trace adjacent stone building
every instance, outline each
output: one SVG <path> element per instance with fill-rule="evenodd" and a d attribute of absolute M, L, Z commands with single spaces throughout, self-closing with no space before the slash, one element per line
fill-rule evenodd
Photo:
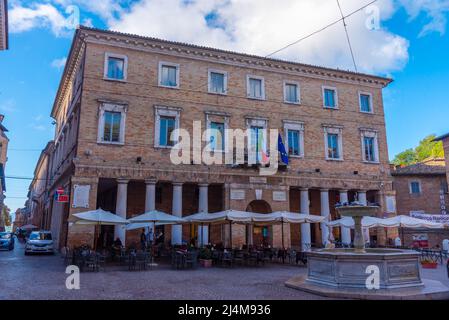
<path fill-rule="evenodd" d="M 226 209 L 245 210 L 262 213 L 284 210 L 327 216 L 330 220 L 337 218 L 334 206 L 337 201 L 377 202 L 381 205 L 380 216 L 395 214 L 395 199 L 388 157 L 382 91 L 392 80 L 381 77 L 266 58 L 152 38 L 82 27 L 76 31 L 51 114 L 57 124 L 49 170 L 49 195 L 62 189 L 70 196 L 69 204 L 49 200 L 52 233 L 60 246 L 93 243 L 95 234 L 99 235 L 99 245 L 106 245 L 119 236 L 126 245 L 137 242 L 140 230 L 124 233 L 124 229 L 104 226 L 94 234 L 94 227 L 76 225 L 67 222 L 71 214 L 101 207 L 127 218 L 155 208 L 182 217 L 198 212 L 214 212 Z M 289 166 L 281 165 L 276 175 L 260 176 L 260 165 L 217 164 L 206 166 L 190 155 L 191 162 L 177 165 L 169 159 L 174 143 L 170 141 L 170 132 L 181 127 L 192 134 L 194 128 L 193 121 L 200 121 L 202 129 L 214 129 L 195 149 L 202 149 L 208 142 L 213 154 L 226 154 L 228 141 L 221 133 L 226 129 L 249 129 L 251 145 L 246 151 L 248 155 L 256 150 L 256 160 L 263 155 L 267 129 L 278 129 L 289 154 Z M 204 232 L 209 242 L 229 244 L 240 245 L 249 242 L 281 247 L 281 225 L 254 228 L 235 225 L 230 236 L 228 227 L 214 226 Z M 320 245 L 328 239 L 328 229 L 318 225 L 287 225 L 283 227 L 286 247 Z M 186 225 L 161 227 L 166 244 L 186 242 L 197 235 L 197 229 Z M 371 231 L 371 238 L 382 245 L 391 235 L 380 229 Z M 350 231 L 334 229 L 333 236 L 346 242 L 350 241 Z"/>
<path fill-rule="evenodd" d="M 51 222 L 50 212 L 49 208 L 52 195 L 50 195 L 48 189 L 50 158 L 53 148 L 53 141 L 49 141 L 41 153 L 34 171 L 34 178 L 29 187 L 29 210 L 30 212 L 29 223 L 34 225 L 43 230 L 50 230 Z"/>
<path fill-rule="evenodd" d="M 403 215 L 410 215 L 420 218 L 427 217 L 422 214 L 431 215 L 441 220 L 435 222 L 444 222 L 440 218 L 448 214 L 449 206 L 449 198 L 445 159 L 441 158 L 432 158 L 410 166 L 396 167 L 392 170 L 392 175 L 394 179 L 393 186 L 396 193 L 397 205 L 397 213 Z M 408 246 L 413 245 L 414 241 L 427 239 L 428 246 L 433 247 L 437 245 L 441 246 L 442 240 L 449 238 L 449 230 L 421 230 L 403 229 L 403 238 L 404 244 Z"/>
<path fill-rule="evenodd" d="M 3 50 L 7 50 L 9 45 L 8 36 L 8 17 L 7 4 L 7 0 L 0 0 L 0 51 Z"/>
<path fill-rule="evenodd" d="M 6 135 L 7 129 L 3 126 L 4 115 L 0 115 L 0 213 L 3 209 L 6 189 L 5 169 L 6 163 L 8 158 L 7 157 L 9 139 Z"/>

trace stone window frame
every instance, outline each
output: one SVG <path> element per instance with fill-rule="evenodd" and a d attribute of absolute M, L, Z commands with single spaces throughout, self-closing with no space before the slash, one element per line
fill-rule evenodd
<path fill-rule="evenodd" d="M 98 125 L 97 144 L 118 145 L 125 145 L 126 116 L 128 107 L 127 104 L 110 102 L 100 101 L 99 114 Z M 106 111 L 113 112 L 120 112 L 121 114 L 120 129 L 119 140 L 118 142 L 108 141 L 103 141 L 104 127 L 104 115 Z"/>
<path fill-rule="evenodd" d="M 422 193 L 422 184 L 420 179 L 414 179 L 409 181 L 409 191 L 410 195 L 415 196 L 420 196 Z M 412 186 L 413 183 L 418 183 L 419 191 L 419 193 L 413 193 Z"/>
<path fill-rule="evenodd" d="M 288 104 L 299 105 L 301 104 L 301 91 L 300 84 L 298 81 L 284 80 L 283 83 L 284 102 L 284 103 Z M 287 94 L 286 89 L 287 85 L 296 85 L 296 88 L 298 101 L 294 102 L 290 101 L 287 100 Z"/>
<path fill-rule="evenodd" d="M 323 107 L 324 109 L 337 110 L 339 109 L 339 103 L 338 92 L 337 87 L 333 86 L 323 85 L 322 88 L 322 93 Z M 334 98 L 335 102 L 335 107 L 332 107 L 326 106 L 325 101 L 325 91 L 326 89 L 331 90 L 333 90 L 335 94 Z"/>
<path fill-rule="evenodd" d="M 265 78 L 262 76 L 258 76 L 249 74 L 248 73 L 246 77 L 247 97 L 248 99 L 259 100 L 266 100 L 265 87 Z M 260 97 L 255 97 L 251 96 L 250 91 L 250 79 L 261 80 L 261 92 L 262 96 Z"/>
<path fill-rule="evenodd" d="M 344 161 L 343 150 L 343 126 L 333 125 L 322 125 L 324 132 L 324 145 L 325 159 L 329 161 Z M 338 136 L 339 158 L 329 158 L 328 155 L 328 134 L 337 134 Z"/>
<path fill-rule="evenodd" d="M 157 105 L 154 106 L 155 127 L 154 142 L 154 148 L 158 148 L 169 149 L 173 148 L 179 141 L 179 137 L 173 142 L 174 146 L 168 146 L 160 145 L 160 116 L 171 117 L 175 117 L 175 130 L 178 130 L 180 127 L 180 117 L 182 108 L 176 107 L 172 107 Z"/>
<path fill-rule="evenodd" d="M 211 136 L 209 131 L 206 131 L 206 140 L 207 138 L 206 147 L 206 151 L 211 152 L 224 153 L 228 150 L 229 144 L 226 133 L 229 128 L 230 116 L 229 114 L 221 112 L 209 111 L 205 111 L 206 123 L 206 129 L 211 129 L 211 123 L 217 121 L 212 121 L 211 118 L 213 116 L 223 117 L 224 131 L 224 150 L 213 150 L 208 147 Z"/>
<path fill-rule="evenodd" d="M 178 63 L 169 62 L 165 61 L 159 61 L 158 66 L 158 86 L 161 87 L 173 89 L 179 89 L 180 87 L 180 64 Z M 162 79 L 162 67 L 165 66 L 176 67 L 176 86 L 170 86 L 164 85 L 161 83 Z"/>
<path fill-rule="evenodd" d="M 378 133 L 378 131 L 373 129 L 365 128 L 360 128 L 361 141 L 361 145 L 362 161 L 366 163 L 373 164 L 378 164 L 380 163 L 379 154 Z M 365 157 L 365 143 L 364 139 L 365 137 L 369 137 L 374 138 L 374 150 L 375 160 L 373 161 L 367 160 Z"/>
<path fill-rule="evenodd" d="M 247 144 L 248 162 L 250 159 L 250 151 L 252 147 L 251 138 L 251 127 L 263 127 L 265 136 L 266 137 L 264 146 L 266 150 L 268 150 L 267 145 L 268 147 L 268 126 L 269 122 L 268 118 L 259 117 L 251 116 L 246 116 L 245 119 L 247 131 Z"/>
<path fill-rule="evenodd" d="M 128 59 L 127 55 L 119 54 L 111 52 L 105 52 L 104 65 L 104 71 L 103 78 L 104 80 L 122 82 L 127 82 L 127 78 L 128 74 L 127 70 L 128 68 Z M 111 78 L 108 77 L 108 64 L 109 58 L 112 58 L 123 59 L 124 61 L 123 79 L 119 79 Z"/>
<path fill-rule="evenodd" d="M 368 114 L 374 114 L 373 97 L 372 93 L 364 91 L 360 91 L 358 92 L 359 102 L 359 110 L 361 113 Z M 362 101 L 361 99 L 362 95 L 365 95 L 369 96 L 370 110 L 371 111 L 363 111 L 362 108 Z"/>
<path fill-rule="evenodd" d="M 227 71 L 217 69 L 209 68 L 208 71 L 208 93 L 212 94 L 223 95 L 227 95 L 228 91 L 228 79 L 229 75 Z M 211 90 L 211 73 L 215 73 L 222 74 L 224 77 L 224 92 L 220 93 L 221 92 L 215 92 Z"/>
<path fill-rule="evenodd" d="M 304 158 L 304 123 L 300 121 L 290 120 L 283 120 L 284 128 L 284 140 L 285 138 L 284 144 L 289 157 L 298 158 Z M 298 155 L 293 155 L 288 152 L 289 148 L 288 133 L 289 130 L 295 131 L 299 131 L 299 148 L 300 154 Z"/>

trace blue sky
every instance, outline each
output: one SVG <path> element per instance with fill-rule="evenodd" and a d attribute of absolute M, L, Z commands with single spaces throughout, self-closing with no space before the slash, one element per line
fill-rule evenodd
<path fill-rule="evenodd" d="M 115 0 L 94 1 L 80 0 L 53 0 L 31 1 L 10 0 L 10 51 L 0 52 L 0 112 L 6 115 L 4 124 L 9 130 L 10 143 L 6 171 L 7 176 L 32 177 L 40 151 L 53 136 L 52 120 L 49 115 L 62 72 L 64 59 L 69 51 L 73 30 L 67 20 L 71 11 L 65 12 L 68 6 L 74 4 L 80 9 L 79 21 L 84 24 L 176 40 L 264 55 L 323 26 L 339 17 L 332 0 L 306 0 L 298 1 L 286 0 L 283 7 L 270 0 L 259 2 L 252 0 L 232 2 L 228 1 L 142 0 L 137 1 Z M 447 96 L 449 77 L 449 36 L 446 32 L 449 2 L 445 0 L 384 0 L 378 2 L 380 30 L 369 30 L 363 26 L 369 13 L 362 11 L 347 20 L 357 62 L 361 71 L 390 76 L 395 80 L 384 92 L 384 99 L 390 159 L 402 150 L 416 146 L 420 139 L 431 133 L 438 134 L 449 132 L 449 108 Z M 341 25 L 337 25 L 313 38 L 280 53 L 278 57 L 297 61 L 347 69 L 352 67 Z M 6 204 L 13 210 L 23 206 L 30 180 L 7 179 Z M 347 13 L 370 1 L 341 0 L 343 11 Z M 170 23 L 175 14 L 177 23 Z M 296 12 L 294 16 L 284 15 Z"/>

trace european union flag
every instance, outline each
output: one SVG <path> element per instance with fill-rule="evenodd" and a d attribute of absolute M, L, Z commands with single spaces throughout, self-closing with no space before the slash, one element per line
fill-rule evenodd
<path fill-rule="evenodd" d="M 278 150 L 280 153 L 282 162 L 287 165 L 288 165 L 289 161 L 288 154 L 286 151 L 285 146 L 282 139 L 282 138 L 280 133 L 278 136 Z"/>

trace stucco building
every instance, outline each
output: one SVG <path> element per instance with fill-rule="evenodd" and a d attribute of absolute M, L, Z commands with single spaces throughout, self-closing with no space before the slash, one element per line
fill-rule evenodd
<path fill-rule="evenodd" d="M 93 243 L 94 227 L 69 224 L 67 220 L 71 214 L 101 207 L 127 218 L 155 208 L 179 216 L 186 216 L 200 211 L 214 212 L 226 209 L 247 210 L 261 213 L 284 210 L 320 215 L 336 219 L 335 202 L 358 199 L 363 202 L 375 202 L 381 205 L 380 215 L 395 214 L 395 200 L 388 158 L 382 91 L 392 80 L 386 78 L 284 61 L 151 38 L 81 27 L 76 32 L 51 114 L 56 123 L 54 143 L 49 171 L 49 195 L 63 188 L 70 198 L 69 203 L 50 202 L 51 228 L 59 245 Z M 249 129 L 251 141 L 267 138 L 266 129 L 278 129 L 289 154 L 288 166 L 282 165 L 274 175 L 260 176 L 260 165 L 204 164 L 191 154 L 189 163 L 173 164 L 169 156 L 175 143 L 170 141 L 170 133 L 179 127 L 194 132 L 193 121 L 200 121 L 202 129 L 215 129 L 195 149 L 202 149 L 209 142 L 214 154 L 232 152 L 226 146 L 231 142 L 222 134 L 225 129 Z M 284 226 L 285 246 L 320 245 L 329 237 L 327 228 L 306 224 Z M 281 226 L 247 228 L 236 225 L 232 232 L 232 245 L 248 242 L 281 246 Z M 98 232 L 101 245 L 118 236 L 127 244 L 138 241 L 138 231 L 124 232 L 121 228 L 103 227 Z M 197 230 L 186 226 L 163 227 L 165 243 L 179 243 L 195 236 Z M 230 236 L 228 227 L 212 226 L 205 234 L 209 242 L 229 244 Z M 371 237 L 384 244 L 388 235 L 383 229 L 371 230 Z M 334 229 L 334 237 L 350 242 L 350 231 Z M 259 144 L 254 142 L 247 150 L 248 154 L 256 150 L 256 161 L 260 155 Z"/>
<path fill-rule="evenodd" d="M 5 171 L 6 163 L 8 159 L 7 155 L 8 149 L 9 139 L 6 135 L 7 130 L 3 124 L 4 115 L 0 115 L 0 212 L 2 211 L 4 204 L 5 195 L 4 194 L 6 191 L 6 186 Z"/>
<path fill-rule="evenodd" d="M 8 36 L 8 17 L 7 4 L 7 0 L 0 0 L 0 51 L 3 50 L 7 50 L 9 45 Z"/>
<path fill-rule="evenodd" d="M 29 208 L 30 216 L 28 220 L 30 224 L 32 224 L 43 230 L 49 230 L 51 225 L 51 219 L 49 210 L 52 199 L 52 195 L 50 194 L 48 189 L 49 185 L 49 178 L 50 156 L 53 150 L 53 141 L 49 141 L 43 150 L 40 155 L 34 171 L 34 178 L 29 187 L 29 192 L 28 196 L 29 200 Z"/>
<path fill-rule="evenodd" d="M 392 171 L 392 175 L 394 179 L 393 186 L 396 193 L 397 205 L 397 214 L 414 216 L 418 218 L 428 218 L 432 216 L 436 222 L 449 222 L 443 219 L 445 215 L 449 218 L 448 212 L 449 208 L 449 199 L 446 169 L 446 163 L 444 158 L 431 158 L 413 165 L 400 167 L 395 167 Z M 449 238 L 449 231 L 442 229 L 431 230 L 403 229 L 403 236 L 404 244 L 408 246 L 418 239 L 426 240 L 429 246 L 433 247 L 437 245 L 441 246 L 442 240 Z"/>

